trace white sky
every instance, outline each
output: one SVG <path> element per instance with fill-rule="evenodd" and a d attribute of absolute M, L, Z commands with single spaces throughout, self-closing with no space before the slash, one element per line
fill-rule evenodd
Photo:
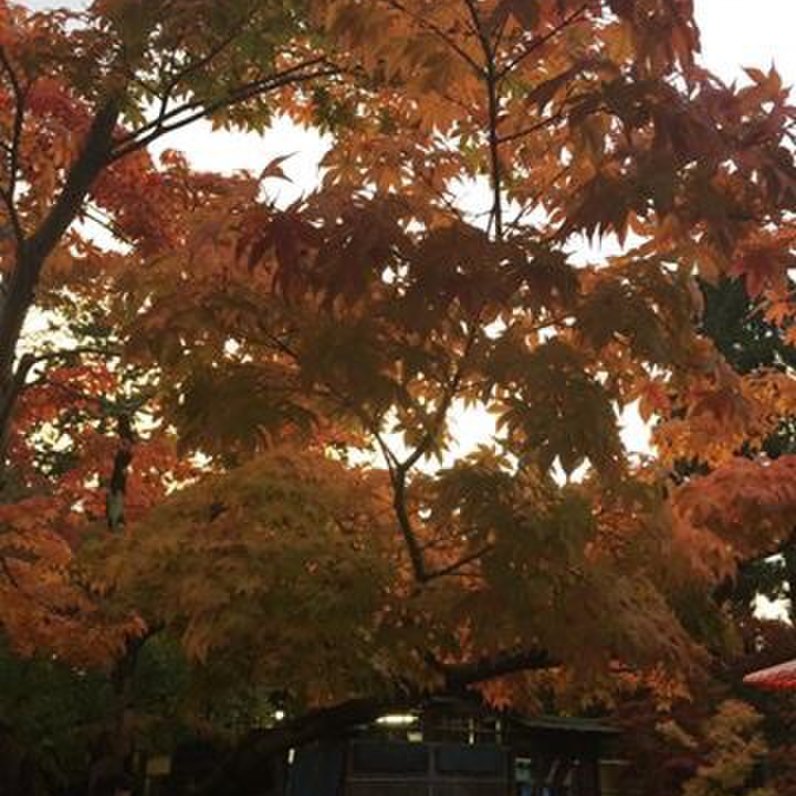
<path fill-rule="evenodd" d="M 696 0 L 695 7 L 702 34 L 704 64 L 728 81 L 743 77 L 743 66 L 769 67 L 774 61 L 788 86 L 796 82 L 796 46 L 793 41 L 796 28 L 796 0 L 757 0 L 750 6 L 749 0 Z M 300 150 L 301 155 L 283 164 L 283 169 L 298 185 L 311 186 L 317 178 L 317 163 L 324 150 L 315 136 L 308 133 L 297 135 L 295 128 L 282 123 L 264 141 L 255 136 L 231 133 L 210 133 L 206 124 L 201 131 L 196 127 L 176 132 L 158 144 L 158 149 L 173 148 L 184 150 L 197 168 L 225 171 L 244 168 L 258 168 L 275 156 Z M 36 4 L 45 5 L 44 0 L 39 0 Z"/>
<path fill-rule="evenodd" d="M 702 32 L 704 64 L 728 81 L 742 76 L 742 66 L 766 68 L 774 62 L 788 84 L 796 83 L 796 46 L 793 41 L 796 28 L 796 0 L 706 0 L 695 0 L 696 15 Z M 302 155 L 284 166 L 285 171 L 300 184 L 312 185 L 316 173 L 315 166 L 322 151 L 310 135 L 298 136 L 284 125 L 263 141 L 254 136 L 224 133 L 210 134 L 207 127 L 192 126 L 189 130 L 179 131 L 160 144 L 159 149 L 169 147 L 185 150 L 197 168 L 225 171 L 244 168 L 258 168 L 276 155 L 300 150 Z M 76 8 L 88 6 L 88 0 L 57 2 L 50 0 L 28 0 L 22 4 L 37 9 L 67 6 Z"/>

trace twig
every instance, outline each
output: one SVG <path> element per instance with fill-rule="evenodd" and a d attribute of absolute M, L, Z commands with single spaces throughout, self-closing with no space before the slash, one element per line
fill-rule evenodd
<path fill-rule="evenodd" d="M 441 40 L 466 62 L 466 63 L 478 73 L 483 75 L 483 69 L 481 65 L 447 33 L 429 18 L 420 15 L 406 8 L 404 4 L 398 0 L 386 0 L 387 4 L 410 17 L 420 26 L 429 30 Z"/>
<path fill-rule="evenodd" d="M 545 34 L 533 40 L 523 52 L 505 64 L 497 73 L 497 80 L 502 80 L 505 76 L 519 65 L 527 58 L 564 30 L 586 11 L 589 6 L 590 2 L 585 2 L 567 16 L 556 26 Z"/>
<path fill-rule="evenodd" d="M 430 427 L 414 451 L 390 472 L 394 495 L 393 506 L 397 520 L 409 554 L 416 580 L 422 584 L 451 572 L 458 567 L 445 568 L 445 572 L 429 571 L 426 566 L 424 554 L 406 505 L 407 476 L 409 471 L 427 452 L 443 424 L 463 378 L 468 356 L 477 338 L 479 329 L 478 320 L 481 310 L 479 309 L 474 318 L 465 346 L 454 373 L 446 388 L 441 402 Z"/>
<path fill-rule="evenodd" d="M 502 180 L 499 153 L 499 140 L 497 131 L 499 111 L 498 83 L 500 78 L 495 69 L 495 53 L 481 22 L 475 0 L 465 0 L 476 34 L 480 42 L 486 61 L 483 75 L 487 87 L 488 101 L 488 129 L 493 197 L 492 215 L 490 221 L 494 220 L 495 230 L 495 237 L 500 241 L 503 237 L 502 202 L 501 192 L 502 188 Z"/>
<path fill-rule="evenodd" d="M 457 573 L 464 567 L 481 559 L 493 549 L 493 545 L 484 545 L 483 547 L 472 553 L 466 555 L 454 562 L 428 573 L 426 578 L 429 580 L 445 577 Z"/>
<path fill-rule="evenodd" d="M 35 355 L 25 355 L 29 364 L 28 369 L 38 363 L 55 359 L 67 359 L 84 354 L 95 354 L 110 357 L 119 357 L 122 353 L 121 348 L 115 347 L 106 347 L 86 345 L 64 350 L 47 352 Z"/>
<path fill-rule="evenodd" d="M 134 241 L 125 234 L 111 218 L 103 218 L 100 214 L 89 207 L 83 209 L 83 214 L 86 218 L 100 226 L 122 242 L 130 246 L 134 246 Z"/>
<path fill-rule="evenodd" d="M 0 554 L 0 567 L 8 580 L 13 587 L 29 596 L 27 591 L 19 582 L 17 578 L 13 573 L 10 568 L 5 554 Z"/>
<path fill-rule="evenodd" d="M 502 144 L 513 141 L 531 134 L 547 127 L 563 118 L 564 109 L 562 108 L 553 115 L 518 130 L 514 132 L 498 136 L 497 143 Z"/>
<path fill-rule="evenodd" d="M 258 95 L 295 82 L 307 81 L 320 77 L 331 76 L 340 72 L 339 67 L 329 66 L 302 74 L 302 71 L 326 62 L 321 56 L 305 62 L 265 78 L 241 85 L 223 97 L 206 104 L 199 100 L 192 101 L 162 113 L 155 119 L 132 132 L 116 140 L 111 159 L 115 161 L 135 150 L 141 149 L 158 138 L 208 116 L 216 111 L 244 101 Z M 182 114 L 189 114 L 178 119 Z"/>
<path fill-rule="evenodd" d="M 158 115 L 154 122 L 156 127 L 161 125 L 167 112 L 167 108 L 173 91 L 182 80 L 206 66 L 234 41 L 246 25 L 248 19 L 204 55 L 196 59 L 172 76 L 163 89 L 160 98 L 160 107 Z"/>
<path fill-rule="evenodd" d="M 4 48 L 0 46 L 0 65 L 8 76 L 14 98 L 14 118 L 12 132 L 11 143 L 3 145 L 8 155 L 8 179 L 7 184 L 0 192 L 0 196 L 7 207 L 12 227 L 19 246 L 24 242 L 24 232 L 15 205 L 16 183 L 19 166 L 19 151 L 24 122 L 26 92 L 23 88 L 9 60 Z"/>

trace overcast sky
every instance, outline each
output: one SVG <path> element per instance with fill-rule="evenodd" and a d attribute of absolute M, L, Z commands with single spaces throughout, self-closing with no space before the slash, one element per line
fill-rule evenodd
<path fill-rule="evenodd" d="M 796 84 L 796 47 L 793 40 L 796 27 L 796 0 L 695 0 L 696 15 L 702 34 L 703 64 L 727 81 L 743 78 L 743 66 L 754 66 L 766 69 L 774 62 L 787 85 Z M 281 192 L 275 197 L 283 205 L 309 190 L 317 183 L 319 162 L 324 150 L 323 142 L 314 133 L 298 129 L 282 120 L 265 137 L 227 132 L 211 132 L 208 124 L 198 123 L 160 139 L 153 148 L 156 153 L 168 148 L 184 150 L 196 168 L 226 172 L 246 168 L 258 170 L 274 157 L 291 153 L 298 153 L 283 164 L 283 170 L 292 179 L 292 184 L 280 182 L 270 188 Z M 649 431 L 633 411 L 623 414 L 623 437 L 630 450 L 649 451 Z M 484 427 L 469 416 L 455 434 L 464 448 L 470 447 L 477 438 L 483 437 Z M 26 0 L 29 7 L 41 9 L 67 5 L 72 8 L 87 7 L 87 0 L 53 2 L 49 0 Z"/>
<path fill-rule="evenodd" d="M 695 0 L 696 13 L 702 34 L 703 64 L 727 81 L 743 78 L 743 66 L 754 66 L 766 69 L 774 62 L 787 85 L 796 84 L 796 47 L 793 40 L 796 27 L 796 0 L 700 0 Z M 282 165 L 293 184 L 281 183 L 270 187 L 279 191 L 279 204 L 288 203 L 317 184 L 319 162 L 324 150 L 323 143 L 315 133 L 298 129 L 282 120 L 265 137 L 227 132 L 211 132 L 208 124 L 197 123 L 163 138 L 153 148 L 156 153 L 168 148 L 184 150 L 196 168 L 226 172 L 245 168 L 260 170 L 271 158 L 290 153 L 298 153 Z M 648 437 L 639 420 L 626 416 L 626 441 L 634 450 L 646 450 Z M 67 5 L 72 8 L 87 7 L 87 0 L 53 2 L 49 0 L 26 0 L 29 7 L 41 9 Z M 462 430 L 463 443 L 468 435 L 474 429 L 469 422 Z"/>
<path fill-rule="evenodd" d="M 761 66 L 768 64 L 773 58 L 784 75 L 793 80 L 796 76 L 796 47 L 792 44 L 796 27 L 796 2 L 792 0 L 755 0 L 754 4 L 746 0 L 695 0 L 696 15 L 703 33 L 703 45 L 706 62 L 713 69 L 726 77 L 731 77 L 738 73 L 738 64 Z M 24 4 L 32 8 L 46 8 L 66 5 L 75 8 L 88 5 L 86 1 L 56 2 L 48 0 L 28 0 Z"/>
<path fill-rule="evenodd" d="M 796 48 L 793 37 L 796 30 L 796 0 L 713 0 L 695 0 L 696 13 L 702 33 L 703 63 L 728 81 L 742 76 L 742 66 L 768 67 L 774 62 L 788 85 L 796 83 Z M 172 135 L 160 143 L 158 149 L 171 147 L 185 150 L 197 168 L 227 171 L 242 168 L 258 168 L 276 155 L 301 150 L 302 156 L 285 165 L 285 171 L 300 185 L 306 186 L 314 182 L 317 161 L 322 149 L 312 135 L 300 135 L 283 124 L 264 140 L 232 134 L 207 134 L 208 129 L 195 126 Z M 47 0 L 27 0 L 27 5 L 33 8 L 44 8 L 68 5 L 74 8 L 88 5 L 86 1 L 58 2 Z"/>

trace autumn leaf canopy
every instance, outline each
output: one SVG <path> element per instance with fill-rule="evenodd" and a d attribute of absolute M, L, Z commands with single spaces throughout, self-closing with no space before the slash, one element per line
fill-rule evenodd
<path fill-rule="evenodd" d="M 0 513 L 0 625 L 20 655 L 45 652 L 81 666 L 116 667 L 133 646 L 160 635 L 175 640 L 191 666 L 213 668 L 230 689 L 245 678 L 283 695 L 295 713 L 373 695 L 385 699 L 476 686 L 494 703 L 533 707 L 541 688 L 584 699 L 640 677 L 665 689 L 695 677 L 732 634 L 731 621 L 713 592 L 747 558 L 775 553 L 793 534 L 796 458 L 765 456 L 764 441 L 796 407 L 793 371 L 784 363 L 739 373 L 701 329 L 702 283 L 733 279 L 791 347 L 795 176 L 791 144 L 794 112 L 777 72 L 749 69 L 743 84 L 728 86 L 701 66 L 691 0 L 310 0 L 304 1 L 98 0 L 83 12 L 34 12 L 0 2 L 0 251 L 4 296 L 0 314 L 0 412 L 3 465 Z M 253 172 L 204 173 L 169 148 L 156 158 L 150 146 L 174 130 L 201 122 L 260 133 L 278 115 L 327 135 L 319 185 L 287 206 L 276 189 L 290 168 L 284 152 L 265 153 Z M 649 452 L 628 452 L 621 426 L 635 409 L 653 430 Z M 479 447 L 463 451 L 456 432 L 480 418 L 485 428 Z"/>

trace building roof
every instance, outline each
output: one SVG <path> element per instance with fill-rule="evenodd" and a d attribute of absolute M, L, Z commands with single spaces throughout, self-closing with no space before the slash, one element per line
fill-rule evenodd
<path fill-rule="evenodd" d="M 796 690 L 796 658 L 784 663 L 753 672 L 745 676 L 743 680 L 745 684 L 757 687 L 778 690 Z"/>
<path fill-rule="evenodd" d="M 617 728 L 610 726 L 597 719 L 574 717 L 549 716 L 527 717 L 513 715 L 512 719 L 521 726 L 534 730 L 545 730 L 603 734 L 608 735 L 614 735 L 620 732 Z"/>
<path fill-rule="evenodd" d="M 450 697 L 435 697 L 427 703 L 425 707 L 434 706 L 444 706 L 452 710 L 460 710 L 466 713 L 476 711 L 488 716 L 501 717 L 518 726 L 529 730 L 566 732 L 573 733 L 590 733 L 608 735 L 620 734 L 620 730 L 600 719 L 550 715 L 546 714 L 531 716 L 512 710 L 496 710 L 491 708 L 482 701 L 474 698 Z"/>

